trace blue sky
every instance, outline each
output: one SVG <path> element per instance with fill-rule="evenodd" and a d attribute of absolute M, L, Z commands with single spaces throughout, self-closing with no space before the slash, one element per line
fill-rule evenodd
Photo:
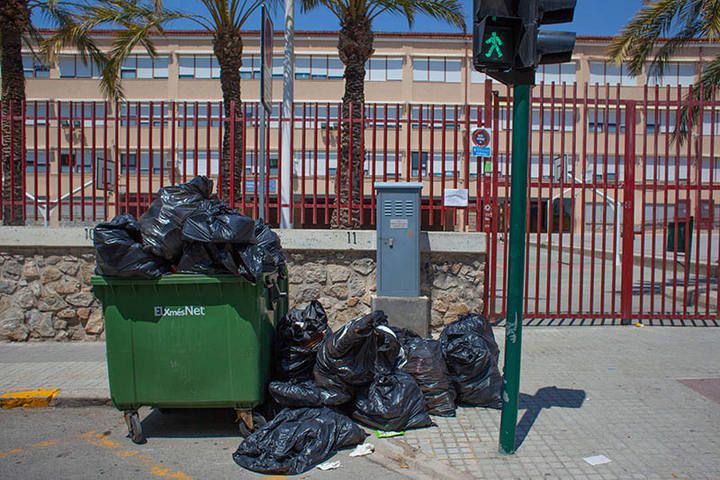
<path fill-rule="evenodd" d="M 578 0 L 574 22 L 569 25 L 548 26 L 548 29 L 573 30 L 579 35 L 615 35 L 640 8 L 643 0 Z M 296 20 L 296 30 L 335 30 L 339 28 L 337 19 L 324 8 L 308 14 L 300 14 L 299 9 L 300 0 L 296 0 L 297 15 Z M 402 17 L 388 14 L 377 19 L 374 25 L 376 31 L 404 32 L 411 31 Z M 458 30 L 434 19 L 423 16 L 417 18 L 412 31 L 417 32 L 450 32 Z M 184 0 L 165 0 L 164 4 L 168 7 L 180 10 L 202 13 L 204 8 L 200 3 Z M 283 23 L 282 6 L 272 15 L 276 29 L 280 29 Z M 464 0 L 466 15 L 466 23 L 471 21 L 472 0 Z M 259 29 L 259 12 L 246 24 L 249 29 Z M 174 26 L 177 28 L 197 28 L 192 21 L 183 21 Z"/>
<path fill-rule="evenodd" d="M 548 26 L 548 29 L 573 30 L 579 35 L 615 35 L 640 8 L 643 0 L 578 0 L 574 22 L 569 25 Z M 295 0 L 298 11 L 296 19 L 296 30 L 338 30 L 338 20 L 323 8 L 305 15 L 299 12 L 300 0 Z M 405 21 L 401 17 L 388 14 L 377 19 L 374 25 L 375 31 L 396 32 L 405 32 L 410 31 Z M 428 17 L 421 16 L 417 18 L 412 32 L 451 32 L 459 30 Z M 195 0 L 164 0 L 164 6 L 185 12 L 201 14 L 205 12 L 201 3 Z M 176 21 L 170 28 L 190 29 L 199 28 L 196 23 L 189 20 Z M 282 8 L 283 0 L 279 0 L 281 6 L 273 15 L 275 27 L 279 30 L 282 26 Z M 259 29 L 259 10 L 245 26 L 249 29 Z M 466 22 L 470 22 L 472 0 L 464 0 L 466 15 Z M 40 26 L 47 26 L 41 19 L 35 19 Z"/>

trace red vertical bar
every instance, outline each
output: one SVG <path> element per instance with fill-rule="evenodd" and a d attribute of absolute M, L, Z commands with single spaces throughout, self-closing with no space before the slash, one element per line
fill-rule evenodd
<path fill-rule="evenodd" d="M 194 145 L 193 152 L 193 177 L 198 176 L 199 172 L 199 132 L 200 128 L 199 123 L 199 102 L 194 102 L 193 123 L 193 141 Z"/>
<path fill-rule="evenodd" d="M 108 181 L 107 174 L 108 152 L 108 111 L 109 105 L 107 101 L 103 105 L 103 204 L 104 208 L 103 215 L 103 220 L 107 222 L 108 216 Z"/>
<path fill-rule="evenodd" d="M 577 203 L 575 195 L 575 187 L 577 172 L 577 143 L 578 113 L 579 106 L 577 95 L 577 83 L 573 81 L 573 87 L 572 94 L 573 98 L 572 103 L 572 114 L 571 118 L 572 126 L 572 140 L 571 167 L 570 171 L 572 172 L 570 190 L 572 205 L 571 211 L 570 234 L 569 264 L 568 269 L 569 276 L 568 283 L 568 313 L 575 313 L 573 306 L 573 296 L 572 296 L 574 281 L 573 275 L 574 271 L 574 238 L 577 217 L 576 208 Z"/>
<path fill-rule="evenodd" d="M 187 102 L 186 100 L 183 104 L 183 150 L 182 173 L 181 177 L 183 183 L 187 182 L 187 165 L 188 161 L 187 140 L 187 127 L 188 121 Z M 231 155 L 232 158 L 232 152 Z"/>
<path fill-rule="evenodd" d="M 159 183 L 161 189 L 164 185 L 165 169 L 165 142 L 164 138 L 165 132 L 165 102 L 161 100 L 160 105 L 160 122 L 159 139 L 160 147 L 159 156 L 160 166 Z M 152 190 L 151 192 L 150 201 L 152 203 Z"/>
<path fill-rule="evenodd" d="M 643 130 L 642 133 L 643 142 L 642 149 L 642 169 L 640 178 L 640 182 L 642 186 L 642 192 L 641 196 L 642 202 L 641 219 L 640 268 L 640 292 L 639 313 L 642 315 L 644 307 L 645 282 L 644 284 L 646 230 L 646 213 L 648 184 L 647 177 L 648 140 L 647 135 L 648 131 L 647 126 L 648 111 L 647 94 L 647 85 L 645 85 L 643 91 L 643 113 L 644 121 L 642 125 Z M 652 306 L 654 299 L 654 282 L 651 281 L 650 293 L 650 314 L 653 311 Z M 653 267 L 650 271 L 654 271 Z"/>
<path fill-rule="evenodd" d="M 306 126 L 307 122 L 306 113 L 307 104 L 303 102 L 302 107 L 301 122 L 302 120 L 301 131 L 301 150 L 302 154 L 301 163 L 301 205 L 302 203 L 301 212 L 301 224 L 305 225 L 306 219 L 305 221 L 306 208 L 305 204 L 306 200 L 306 172 L 307 152 L 306 139 L 307 135 Z"/>
<path fill-rule="evenodd" d="M 605 315 L 606 268 L 607 248 L 607 230 L 608 192 L 609 174 L 608 176 L 609 146 L 609 140 L 610 134 L 609 127 L 610 105 L 610 87 L 607 82 L 605 86 L 604 105 L 604 120 L 603 124 L 604 140 L 602 160 L 603 162 L 603 190 L 602 205 L 603 203 L 601 233 L 602 243 L 601 267 L 600 290 L 600 314 Z M 620 113 L 617 109 L 615 112 L 615 137 L 618 138 L 621 128 L 621 117 Z M 615 163 L 615 173 L 616 177 L 620 174 L 617 170 L 618 160 L 616 154 Z"/>
<path fill-rule="evenodd" d="M 27 136 L 26 127 L 26 116 L 27 104 L 24 100 L 21 104 L 20 118 L 18 119 L 21 123 L 21 192 L 22 190 L 21 197 L 19 200 L 22 208 L 21 219 L 25 225 L 27 207 L 26 204 L 27 179 L 26 153 L 26 140 Z"/>
<path fill-rule="evenodd" d="M 125 149 L 126 153 L 125 164 L 126 181 L 125 188 L 126 189 L 125 196 L 125 214 L 130 212 L 129 200 L 130 196 L 130 125 L 130 102 L 125 103 L 126 112 L 125 119 L 126 119 L 125 126 Z"/>
<path fill-rule="evenodd" d="M 630 324 L 632 320 L 632 308 L 633 276 L 634 264 L 633 259 L 634 225 L 635 177 L 635 121 L 636 105 L 634 101 L 627 102 L 626 123 L 625 162 L 623 210 L 623 244 L 622 267 L 622 286 L 621 311 L 623 324 Z"/>
<path fill-rule="evenodd" d="M 622 127 L 620 103 L 620 96 L 621 92 L 619 82 L 616 87 L 616 102 L 615 107 L 616 111 L 618 128 L 615 138 L 615 165 L 616 179 L 614 183 L 614 196 L 617 208 L 617 201 L 619 197 L 619 173 L 620 144 L 619 140 Z M 612 240 L 613 248 L 613 252 L 611 287 L 612 294 L 611 299 L 611 311 L 614 315 L 616 311 L 616 295 L 615 295 L 617 284 L 617 262 L 613 260 L 617 254 L 619 246 L 617 243 L 617 235 L 615 234 L 620 227 L 615 220 L 613 223 L 613 236 Z M 633 126 L 631 131 L 635 132 L 635 126 Z M 626 117 L 626 123 L 628 121 Z"/>
<path fill-rule="evenodd" d="M 154 101 L 149 101 L 148 136 L 148 188 L 146 202 L 146 208 L 149 208 L 152 201 L 153 185 L 153 172 L 154 168 L 153 149 L 153 139 L 154 117 Z"/>
<path fill-rule="evenodd" d="M 434 223 L 434 204 L 433 200 L 434 194 L 434 170 L 435 148 L 435 106 L 434 104 L 430 106 L 430 143 L 428 155 L 429 169 L 428 180 L 429 178 L 429 196 L 428 209 L 429 224 L 431 227 Z"/>
<path fill-rule="evenodd" d="M 3 207 L 6 199 L 0 193 L 0 219 L 4 218 L 3 217 L 4 208 Z M 4 151 L 4 133 L 0 128 L 0 157 Z M 4 108 L 4 102 L 0 97 L 0 121 L 6 120 L 3 114 Z M 0 177 L 2 172 L 2 167 L 0 164 Z"/>
<path fill-rule="evenodd" d="M 264 107 L 259 103 L 254 105 L 254 123 L 253 127 L 254 133 L 254 154 L 253 158 L 254 162 L 253 167 L 253 180 L 254 184 L 253 207 L 253 217 L 257 218 L 261 216 L 261 212 L 259 210 L 259 169 L 260 160 L 259 143 L 259 109 Z"/>
<path fill-rule="evenodd" d="M 313 215 L 313 226 L 318 226 L 318 199 L 317 195 L 318 185 L 318 151 L 319 153 L 318 144 L 319 111 L 320 107 L 319 103 L 314 103 L 314 116 L 313 139 L 314 164 L 313 173 L 313 207 L 312 211 Z"/>
<path fill-rule="evenodd" d="M 365 105 L 360 105 L 360 136 L 361 140 L 360 145 L 360 157 L 361 167 L 359 173 L 359 186 L 360 196 L 359 200 L 360 220 L 360 225 L 365 224 L 364 207 L 364 187 L 365 181 L 364 174 L 365 170 L 364 165 L 364 161 L 366 157 L 365 144 Z M 354 204 L 352 208 L 356 208 Z"/>
<path fill-rule="evenodd" d="M 559 215 L 558 228 L 559 232 L 558 253 L 558 259 L 557 263 L 558 267 L 557 278 L 557 295 L 556 312 L 559 316 L 561 312 L 561 298 L 563 297 L 561 285 L 562 275 L 563 244 L 564 228 L 564 192 L 565 188 L 564 184 L 565 172 L 565 136 L 566 124 L 565 120 L 566 108 L 566 83 L 562 82 L 561 86 L 562 92 L 560 110 L 560 165 L 559 186 L 560 194 L 558 199 L 559 209 Z"/>
<path fill-rule="evenodd" d="M 91 167 L 92 183 L 91 191 L 92 193 L 92 218 L 93 222 L 97 222 L 96 207 L 96 198 L 95 191 L 97 190 L 96 165 L 97 160 L 96 157 L 96 146 L 97 140 L 96 129 L 97 117 L 96 106 L 97 102 L 91 102 L 92 132 L 91 159 L 90 163 Z"/>
<path fill-rule="evenodd" d="M 50 159 L 50 128 L 51 122 L 50 103 L 47 99 L 45 102 L 45 113 L 46 117 L 45 128 L 45 150 L 46 154 L 45 181 L 45 214 L 48 218 L 50 214 L 50 178 L 51 174 Z M 0 141 L 0 151 L 2 149 Z"/>
<path fill-rule="evenodd" d="M 688 315 L 688 295 L 690 271 L 692 267 L 691 263 L 692 257 L 692 248 L 689 228 L 685 228 L 684 239 L 685 250 L 684 257 L 685 262 L 684 275 L 683 301 L 682 310 L 683 315 Z M 692 179 L 690 170 L 693 156 L 692 151 L 694 141 L 686 140 L 687 150 L 685 196 L 687 214 L 686 219 L 688 222 L 692 217 L 691 194 L 691 185 Z M 693 100 L 693 86 L 690 84 L 687 98 L 688 108 L 688 112 L 692 112 L 697 106 Z M 693 122 L 693 115 L 688 115 L 688 121 L 687 128 L 690 139 L 692 138 Z M 699 226 L 694 226 L 697 231 L 696 238 L 699 238 Z M 700 110 L 700 121 L 702 126 L 702 110 Z M 696 216 L 696 222 L 698 223 L 699 217 Z M 702 158 L 700 154 L 698 162 Z M 677 187 L 680 188 L 680 183 Z"/>
<path fill-rule="evenodd" d="M 658 85 L 655 85 L 654 92 L 654 121 L 653 144 L 653 156 L 654 160 L 653 169 L 653 176 L 652 193 L 653 197 L 652 214 L 652 254 L 653 262 L 651 270 L 651 284 L 653 288 L 656 283 L 656 270 L 655 265 L 657 237 L 658 218 L 657 209 L 657 203 L 659 160 L 659 137 L 658 132 L 660 127 L 659 98 L 659 92 Z M 655 292 L 651 297 L 651 312 L 656 313 L 655 304 Z M 664 294 L 660 295 L 664 298 Z"/>
<path fill-rule="evenodd" d="M 353 161 L 354 157 L 353 153 L 353 143 L 352 139 L 354 123 L 354 104 L 350 102 L 349 115 L 349 129 L 350 133 L 349 137 L 350 141 L 348 143 L 349 147 L 348 156 L 348 181 L 347 210 L 348 218 L 351 224 L 353 203 L 352 187 L 353 181 Z"/>
<path fill-rule="evenodd" d="M 336 163 L 335 186 L 336 194 L 335 198 L 336 208 L 338 213 L 336 217 L 336 225 L 340 225 L 340 211 L 342 208 L 340 193 L 341 188 L 340 169 L 341 146 L 341 130 L 343 126 L 344 119 L 343 118 L 343 106 L 341 103 L 338 107 L 338 134 L 336 137 Z"/>
<path fill-rule="evenodd" d="M 673 314 L 677 314 L 677 282 L 678 249 L 679 237 L 680 203 L 682 199 L 680 199 L 680 143 L 675 141 L 675 174 L 673 187 L 675 204 L 675 208 L 674 223 L 675 221 L 674 238 L 673 267 L 673 286 L 672 309 Z M 677 86 L 677 93 L 676 106 L 679 110 L 682 99 L 681 87 Z M 680 125 L 680 117 L 676 112 L 676 118 L 675 129 L 679 129 Z"/>
<path fill-rule="evenodd" d="M 230 103 L 229 121 L 229 127 L 230 131 L 229 146 L 230 151 L 228 156 L 229 160 L 229 166 L 228 170 L 229 178 L 229 201 L 231 208 L 235 208 L 235 176 L 234 172 L 235 160 L 235 139 L 236 117 L 235 113 L 236 105 L 234 100 Z M 223 170 L 219 167 L 219 171 Z M 244 210 L 244 204 L 243 206 L 243 212 Z"/>
<path fill-rule="evenodd" d="M 664 193 L 663 216 L 663 232 L 667 232 L 668 222 L 668 212 L 669 208 L 668 201 L 668 194 L 669 164 L 670 158 L 669 147 L 670 143 L 668 134 L 670 131 L 670 88 L 668 85 L 666 89 L 665 129 L 664 135 L 665 147 L 665 161 L 664 182 L 663 189 Z M 663 233 L 663 264 L 662 273 L 663 271 L 662 285 L 667 287 L 667 235 Z M 661 306 L 663 313 L 666 313 L 666 304 L 665 295 L 661 295 Z"/>
<path fill-rule="evenodd" d="M 69 186 L 68 190 L 69 196 L 69 219 L 71 223 L 74 219 L 74 184 L 73 180 L 74 176 L 74 168 L 76 165 L 74 154 L 74 112 L 74 102 L 70 101 L 69 106 L 69 132 L 68 136 L 69 158 Z"/>
<path fill-rule="evenodd" d="M 114 107 L 114 131 L 115 135 L 114 152 L 115 164 L 114 199 L 115 214 L 120 214 L 119 197 L 119 183 L 121 168 L 119 155 L 120 145 L 120 111 L 119 102 L 116 100 Z"/>
<path fill-rule="evenodd" d="M 555 122 L 554 113 L 555 115 L 555 84 L 553 81 L 550 86 L 551 90 L 550 119 L 550 137 L 549 170 L 548 195 L 549 195 L 547 219 L 548 249 L 548 263 L 546 271 L 546 298 L 545 315 L 549 315 L 550 311 L 550 301 L 551 291 L 550 286 L 552 282 L 551 275 L 552 267 L 553 235 L 553 217 L 554 213 L 553 202 L 553 183 L 552 170 L 554 166 Z M 544 110 L 539 114 L 544 117 Z M 561 258 L 561 252 L 558 252 L 558 257 Z M 544 133 L 541 129 L 540 133 L 541 137 Z M 541 180 L 544 173 L 540 172 Z M 559 297 L 560 293 L 558 290 L 557 294 Z"/>
<path fill-rule="evenodd" d="M 176 157 L 176 128 L 177 126 L 176 109 L 177 102 L 173 100 L 171 104 L 171 128 L 170 135 L 171 133 L 170 158 L 171 164 L 170 177 L 171 185 L 175 185 L 176 179 L 177 160 Z"/>
<path fill-rule="evenodd" d="M 57 119 L 58 117 L 57 126 L 57 198 L 58 218 L 58 222 L 60 222 L 62 218 L 62 141 L 62 120 L 63 122 L 61 104 L 58 100 L 56 104 L 57 108 Z"/>
<path fill-rule="evenodd" d="M 325 131 L 325 221 L 325 225 L 330 223 L 329 205 L 330 201 L 330 186 L 329 182 L 330 176 L 329 164 L 330 160 L 330 125 L 333 118 L 331 115 L 330 103 L 326 103 L 326 117 L 327 119 Z"/>
<path fill-rule="evenodd" d="M 693 302 L 695 307 L 694 312 L 695 316 L 698 316 L 699 312 L 700 283 L 699 270 L 700 257 L 699 256 L 701 245 L 700 241 L 701 235 L 701 231 L 700 224 L 704 223 L 702 218 L 701 205 L 702 172 L 703 154 L 703 142 L 705 106 L 703 101 L 705 93 L 702 82 L 700 88 L 699 103 L 698 144 L 698 148 L 697 160 L 695 165 L 696 179 L 695 206 L 697 229 L 697 247 L 694 248 L 695 254 L 695 276 L 696 294 Z M 712 233 L 712 223 L 708 227 L 708 238 Z M 692 94 L 688 98 L 692 99 Z M 688 140 L 688 144 L 692 143 Z M 691 248 L 690 252 L 694 251 Z M 710 261 L 708 256 L 708 262 Z"/>
<path fill-rule="evenodd" d="M 714 208 L 712 199 L 714 195 L 714 185 L 715 163 L 719 162 L 715 157 L 715 127 L 717 120 L 715 107 L 716 105 L 716 87 L 713 85 L 710 97 L 710 112 L 709 161 L 709 185 L 710 207 Z M 711 270 L 710 265 L 712 261 L 712 253 L 713 225 L 716 224 L 720 225 L 720 218 L 715 218 L 714 210 L 711 210 L 712 216 L 712 222 L 709 227 L 707 251 L 706 270 L 705 274 L 706 282 L 705 302 L 706 308 L 705 314 L 710 316 L 710 310 Z M 720 268 L 717 269 L 718 275 L 720 275 Z M 720 313 L 720 307 L 716 312 Z"/>
<path fill-rule="evenodd" d="M 410 182 L 411 178 L 411 173 L 412 153 L 411 148 L 412 126 L 412 113 L 413 105 L 407 105 L 406 120 L 406 157 L 405 161 L 406 165 L 406 181 Z"/>
<path fill-rule="evenodd" d="M 447 128 L 446 113 L 446 105 L 442 104 L 442 121 L 441 144 L 441 183 L 440 196 L 441 224 L 444 229 L 445 223 L 445 209 L 444 200 L 446 163 L 446 132 Z M 453 128 L 457 130 L 457 125 L 453 124 Z"/>
<path fill-rule="evenodd" d="M 81 132 L 80 136 L 81 140 L 80 146 L 81 168 L 80 175 L 81 173 L 81 221 L 85 221 L 85 151 L 85 108 L 85 103 L 83 100 L 80 105 L 81 109 Z"/>
<path fill-rule="evenodd" d="M 33 193 L 35 197 L 33 204 L 33 221 L 38 222 L 38 203 L 39 199 L 38 178 L 38 165 L 39 161 L 38 154 L 38 116 L 37 99 L 33 103 L 33 140 L 34 166 L 33 170 L 34 180 L 34 189 Z M 24 110 L 25 112 L 27 109 L 27 102 Z M 47 122 L 45 124 L 47 127 Z"/>
<path fill-rule="evenodd" d="M 142 164 L 141 159 L 141 129 L 142 117 L 141 110 L 142 106 L 140 102 L 136 100 L 136 141 L 137 143 L 135 148 L 136 156 L 136 184 L 135 207 L 135 214 L 138 218 L 140 216 L 141 196 L 141 176 L 142 172 L 141 165 Z"/>
<path fill-rule="evenodd" d="M 591 314 L 594 314 L 594 296 L 595 274 L 595 258 L 596 236 L 596 218 L 597 186 L 598 146 L 598 131 L 599 109 L 599 85 L 595 84 L 594 114 L 593 141 L 593 160 L 592 199 L 592 203 L 591 243 L 590 258 L 591 256 L 590 275 L 590 301 L 589 309 Z M 605 172 L 603 172 L 603 179 L 605 176 Z M 604 134 L 607 135 L 607 130 Z"/>
<path fill-rule="evenodd" d="M 217 171 L 218 185 L 222 185 L 223 180 L 221 164 L 222 160 L 222 151 L 224 131 L 224 121 L 225 119 L 224 106 L 222 102 L 217 102 L 218 107 L 217 126 Z M 221 195 L 222 191 L 221 188 L 217 190 Z M 235 208 L 233 204 L 230 204 L 231 208 Z M 234 173 L 234 169 L 229 171 Z"/>
<path fill-rule="evenodd" d="M 373 112 L 372 116 L 371 149 L 371 199 L 370 220 L 370 224 L 374 225 L 376 220 L 375 215 L 375 205 L 374 186 L 376 178 L 377 148 L 377 104 L 372 105 Z M 385 178 L 387 175 L 387 136 L 387 105 L 385 105 L 385 114 L 383 118 L 384 128 L 385 133 L 383 151 L 383 174 Z"/>
<path fill-rule="evenodd" d="M 546 210 L 543 206 L 542 196 L 543 194 L 543 183 L 542 178 L 544 167 L 544 117 L 545 85 L 541 81 L 539 91 L 540 91 L 538 111 L 539 123 L 538 148 L 538 170 L 536 183 L 538 192 L 537 196 L 536 239 L 536 265 L 541 265 L 541 230 L 542 216 L 547 214 Z M 539 316 L 540 300 L 540 272 L 536 272 L 535 277 L 535 316 Z M 530 138 L 532 137 L 532 117 L 535 110 L 531 106 L 531 121 L 529 127 L 531 131 Z M 528 184 L 532 186 L 532 165 L 529 171 L 529 175 Z M 549 252 L 551 248 L 550 243 L 547 246 L 549 261 Z M 526 274 L 530 273 L 526 269 Z M 532 163 L 532 154 L 531 155 L 531 165 Z M 532 148 L 528 150 L 532 152 Z"/>
<path fill-rule="evenodd" d="M 396 103 L 395 130 L 395 181 L 398 182 L 399 180 L 399 166 L 400 156 L 399 141 L 401 124 L 401 120 L 400 105 Z M 373 195 L 375 196 L 376 193 L 373 187 Z M 407 154 L 409 155 L 409 151 Z M 409 130 L 408 133 L 409 136 Z"/>
<path fill-rule="evenodd" d="M 581 185 L 581 202 L 580 211 L 581 215 L 580 236 L 580 253 L 579 270 L 578 274 L 579 278 L 578 295 L 579 304 L 578 313 L 583 314 L 584 284 L 585 252 L 585 225 L 586 221 L 585 216 L 586 188 L 588 168 L 588 154 L 587 150 L 588 136 L 588 122 L 589 118 L 588 105 L 589 88 L 587 81 L 584 85 L 584 92 L 582 106 L 583 110 L 582 119 L 582 166 L 583 181 Z"/>
<path fill-rule="evenodd" d="M 206 136 L 205 140 L 206 146 L 206 175 L 210 178 L 212 178 L 211 151 L 211 128 L 213 119 L 211 113 L 211 102 L 207 100 L 206 107 L 206 117 L 207 121 L 206 128 Z"/>

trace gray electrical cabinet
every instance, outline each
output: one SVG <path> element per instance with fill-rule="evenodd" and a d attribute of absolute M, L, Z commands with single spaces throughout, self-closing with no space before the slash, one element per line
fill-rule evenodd
<path fill-rule="evenodd" d="M 422 187 L 422 183 L 399 183 L 381 182 L 375 184 L 377 195 L 377 295 L 389 297 L 418 297 L 420 293 L 420 200 Z"/>

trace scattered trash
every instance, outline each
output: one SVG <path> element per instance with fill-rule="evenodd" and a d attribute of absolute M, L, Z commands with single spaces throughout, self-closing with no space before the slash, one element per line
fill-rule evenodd
<path fill-rule="evenodd" d="M 318 350 L 322 341 L 331 331 L 328 325 L 328 318 L 322 305 L 317 301 L 312 301 L 303 309 L 293 309 L 279 321 L 276 330 L 276 378 L 290 380 L 304 380 L 313 378 L 313 371 Z"/>
<path fill-rule="evenodd" d="M 156 278 L 169 272 L 169 263 L 163 259 L 145 251 L 143 247 L 140 225 L 131 214 L 123 214 L 116 217 L 107 223 L 100 223 L 95 227 L 93 240 L 96 254 L 96 274 L 117 277 Z"/>
<path fill-rule="evenodd" d="M 347 448 L 363 443 L 367 434 L 350 419 L 328 408 L 312 408 L 284 409 L 272 420 L 254 432 L 243 441 L 233 455 L 234 461 L 240 466 L 258 473 L 291 475 L 303 473 L 328 460 L 340 449 Z"/>
<path fill-rule="evenodd" d="M 406 435 L 404 431 L 391 431 L 376 430 L 374 433 L 375 437 L 380 439 L 385 438 L 390 438 L 395 437 L 402 436 Z"/>
<path fill-rule="evenodd" d="M 402 369 L 407 372 L 413 377 L 422 391 L 429 414 L 447 417 L 455 416 L 455 392 L 450 381 L 439 341 L 431 339 L 424 339 L 418 336 L 399 336 L 407 355 L 407 362 Z"/>
<path fill-rule="evenodd" d="M 347 323 L 339 330 L 328 335 L 318 352 L 314 372 L 315 383 L 319 386 L 352 395 L 361 387 L 369 385 L 375 378 L 376 373 L 391 373 L 405 362 L 402 348 L 395 335 L 387 325 L 387 318 L 382 311 L 376 311 Z"/>
<path fill-rule="evenodd" d="M 595 466 L 610 463 L 611 461 L 609 458 L 603 455 L 594 455 L 596 456 L 592 456 L 583 458 L 583 460 L 587 463 L 592 466 Z"/>
<path fill-rule="evenodd" d="M 644 324 L 640 322 L 638 322 L 634 324 L 635 327 L 640 328 L 644 327 Z"/>
<path fill-rule="evenodd" d="M 501 409 L 502 378 L 498 366 L 499 350 L 490 325 L 486 319 L 476 314 L 463 315 L 457 320 L 445 327 L 440 336 L 440 342 L 443 355 L 447 364 L 448 372 L 457 394 L 457 401 L 461 404 Z"/>
<path fill-rule="evenodd" d="M 332 470 L 340 468 L 341 464 L 339 461 L 328 461 L 318 465 L 317 468 L 322 471 L 325 471 Z"/>
<path fill-rule="evenodd" d="M 421 390 L 413 378 L 406 372 L 399 370 L 391 374 L 379 374 L 367 389 L 360 391 L 354 403 L 353 418 L 370 427 L 386 430 L 403 430 L 431 426 L 432 422 L 427 412 L 424 398 Z"/>
<path fill-rule="evenodd" d="M 359 457 L 368 455 L 372 454 L 375 450 L 374 445 L 366 442 L 360 445 L 357 445 L 353 451 L 348 455 L 351 457 Z"/>

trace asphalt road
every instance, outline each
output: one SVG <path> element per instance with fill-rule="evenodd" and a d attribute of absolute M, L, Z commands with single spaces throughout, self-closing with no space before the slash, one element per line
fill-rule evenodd
<path fill-rule="evenodd" d="M 149 479 L 158 480 L 281 478 L 254 474 L 234 464 L 232 456 L 240 441 L 233 420 L 233 412 L 222 410 L 190 410 L 172 414 L 164 414 L 144 408 L 140 413 L 144 415 L 143 428 L 149 440 L 145 445 L 135 445 L 126 437 L 127 431 L 121 413 L 110 407 L 87 407 L 79 408 L 17 409 L 0 411 L 0 423 L 2 430 L 0 437 L 0 479 Z M 338 453 L 333 459 L 341 462 L 341 469 L 323 472 L 315 469 L 296 478 L 313 479 L 331 479 L 341 477 L 345 480 L 375 478 L 385 480 L 409 478 L 378 463 L 378 458 L 366 457 L 350 458 L 347 450 Z M 413 476 L 413 470 L 408 468 L 408 476 Z"/>

